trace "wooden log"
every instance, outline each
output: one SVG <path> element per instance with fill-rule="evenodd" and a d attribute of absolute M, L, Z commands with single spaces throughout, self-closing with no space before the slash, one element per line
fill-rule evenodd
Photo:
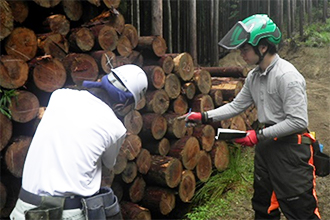
<path fill-rule="evenodd" d="M 130 41 L 125 35 L 121 35 L 118 40 L 116 50 L 117 48 L 117 52 L 122 56 L 126 57 L 130 55 L 132 53 L 133 49 L 133 48 Z"/>
<path fill-rule="evenodd" d="M 5 207 L 6 202 L 7 198 L 7 190 L 5 186 L 1 181 L 0 183 L 0 210 Z"/>
<path fill-rule="evenodd" d="M 112 27 L 108 25 L 103 24 L 101 25 L 96 25 L 92 27 L 90 27 L 90 29 L 94 36 L 97 40 L 98 46 L 102 49 L 106 51 L 112 51 L 116 49 L 119 37 L 118 39 L 118 36 L 116 30 Z"/>
<path fill-rule="evenodd" d="M 64 36 L 65 36 L 69 33 L 70 29 L 70 23 L 66 16 L 62 14 L 54 14 L 49 16 L 48 16 L 44 22 L 43 21 L 43 25 L 48 27 L 52 33 L 58 33 Z"/>
<path fill-rule="evenodd" d="M 194 127 L 192 135 L 197 138 L 199 142 L 202 149 L 208 152 L 211 150 L 214 144 L 215 138 L 215 130 L 211 125 L 207 124 L 203 125 L 202 125 Z"/>
<path fill-rule="evenodd" d="M 28 91 L 22 90 L 16 90 L 17 95 L 11 98 L 11 106 L 9 106 L 12 116 L 12 120 L 21 123 L 25 123 L 30 121 L 36 117 L 38 113 L 39 109 L 39 101 L 37 97 L 32 93 Z"/>
<path fill-rule="evenodd" d="M 215 109 L 216 108 L 220 106 L 223 105 L 223 98 L 222 91 L 217 89 L 210 89 L 209 95 L 210 95 L 213 101 Z"/>
<path fill-rule="evenodd" d="M 29 71 L 28 65 L 23 59 L 14 57 L 13 55 L 4 55 L 0 56 L 0 86 L 9 89 L 15 89 L 20 87 L 24 85 L 28 79 L 28 75 Z"/>
<path fill-rule="evenodd" d="M 178 186 L 181 180 L 182 172 L 183 171 L 182 164 L 179 159 L 173 157 L 167 156 L 155 155 L 151 155 L 151 166 L 147 174 L 145 175 L 147 183 L 165 187 L 174 188 Z"/>
<path fill-rule="evenodd" d="M 14 20 L 15 21 L 19 23 L 23 23 L 25 21 L 29 14 L 29 7 L 27 3 L 28 2 L 22 1 L 8 1 L 8 3 L 12 11 L 12 13 Z"/>
<path fill-rule="evenodd" d="M 10 138 L 11 139 L 13 132 L 13 126 L 12 122 L 8 117 L 1 113 L 0 114 L 0 152 L 6 147 L 9 142 Z"/>
<path fill-rule="evenodd" d="M 129 62 L 129 63 L 137 65 L 141 67 L 142 67 L 144 63 L 144 59 L 142 55 L 139 51 L 133 50 L 132 52 L 127 58 Z"/>
<path fill-rule="evenodd" d="M 13 142 L 8 147 L 5 153 L 5 162 L 8 170 L 16 177 L 22 177 L 23 168 L 26 156 L 31 142 L 32 138 L 27 136 L 20 136 L 16 138 L 15 138 Z"/>
<path fill-rule="evenodd" d="M 1 17 L 0 22 L 0 41 L 1 41 L 11 34 L 14 29 L 14 19 L 12 10 L 10 6 L 7 1 L 0 1 L 0 13 Z"/>
<path fill-rule="evenodd" d="M 212 162 L 211 157 L 209 153 L 203 150 L 199 152 L 199 156 L 198 161 L 196 165 L 196 175 L 198 179 L 202 182 L 207 182 L 210 177 L 212 173 Z"/>
<path fill-rule="evenodd" d="M 130 43 L 133 50 L 136 46 L 137 48 L 139 38 L 138 36 L 137 29 L 131 24 L 125 24 L 124 27 L 123 31 L 121 35 L 122 36 L 126 36 Z"/>
<path fill-rule="evenodd" d="M 103 0 L 103 3 L 108 7 L 106 8 L 112 9 L 114 8 L 115 9 L 119 7 L 121 0 Z"/>
<path fill-rule="evenodd" d="M 124 151 L 128 160 L 133 160 L 137 157 L 141 150 L 142 146 L 141 138 L 137 135 L 132 134 L 128 134 L 125 138 L 125 139 L 121 147 Z"/>
<path fill-rule="evenodd" d="M 117 13 L 112 13 L 110 17 L 109 18 L 109 23 L 106 25 L 109 25 L 113 27 L 119 35 L 122 35 L 123 29 L 124 31 L 125 23 L 125 19 L 123 15 L 117 11 L 115 12 Z"/>
<path fill-rule="evenodd" d="M 122 201 L 120 204 L 122 216 L 123 216 L 123 219 L 138 220 L 150 220 L 152 219 L 151 216 L 149 209 L 143 207 L 135 203 L 130 202 L 126 201 Z"/>
<path fill-rule="evenodd" d="M 152 91 L 147 91 L 145 96 L 146 98 L 146 103 L 145 110 L 148 112 L 152 112 L 156 113 L 161 114 L 165 113 L 168 109 L 169 107 L 170 101 L 169 97 L 167 93 L 164 89 L 160 89 Z"/>
<path fill-rule="evenodd" d="M 151 138 L 157 140 L 159 140 L 163 138 L 166 133 L 167 129 L 167 122 L 165 118 L 160 114 L 154 113 L 144 113 L 146 114 L 142 114 L 143 122 L 143 126 L 141 131 L 139 135 L 140 136 L 145 139 L 149 139 Z"/>
<path fill-rule="evenodd" d="M 102 168 L 102 172 L 101 185 L 104 186 L 111 187 L 112 184 L 114 180 L 115 175 L 114 170 L 115 169 L 110 169 L 103 165 Z"/>
<path fill-rule="evenodd" d="M 173 57 L 174 66 L 174 73 L 178 75 L 178 77 L 182 79 L 184 81 L 188 81 L 192 79 L 194 74 L 194 67 L 193 60 L 190 54 L 185 52 Z"/>
<path fill-rule="evenodd" d="M 168 154 L 170 147 L 170 142 L 168 138 L 165 137 L 159 140 L 152 140 L 148 139 L 147 141 L 143 141 L 142 139 L 143 144 L 143 148 L 148 150 L 151 154 L 156 155 L 160 155 L 165 156 Z"/>
<path fill-rule="evenodd" d="M 177 98 L 171 101 L 169 109 L 173 111 L 175 113 L 179 115 L 182 115 L 186 113 L 188 109 L 188 103 L 187 98 L 183 95 L 179 95 Z"/>
<path fill-rule="evenodd" d="M 190 136 L 186 136 L 179 139 L 180 140 L 175 140 L 171 143 L 171 147 L 169 152 L 168 155 L 172 157 L 180 159 L 185 169 L 192 170 L 194 169 L 197 164 L 199 155 L 200 147 L 199 143 L 196 137 Z"/>
<path fill-rule="evenodd" d="M 190 100 L 194 98 L 196 91 L 196 87 L 194 83 L 192 82 L 187 82 L 182 85 L 182 89 L 181 94 L 185 95 L 187 98 L 188 99 Z"/>
<path fill-rule="evenodd" d="M 129 161 L 127 164 L 126 168 L 124 170 L 121 174 L 122 180 L 126 183 L 132 183 L 136 177 L 137 175 L 137 167 L 135 162 L 133 161 Z"/>
<path fill-rule="evenodd" d="M 130 201 L 134 202 L 135 203 L 139 202 L 143 199 L 146 186 L 146 183 L 142 176 L 137 176 L 134 180 L 132 184 L 130 185 L 129 190 L 129 195 Z"/>
<path fill-rule="evenodd" d="M 211 88 L 212 84 L 211 80 L 211 76 L 209 72 L 205 70 L 201 69 L 198 69 L 194 71 L 193 80 L 195 82 L 196 86 L 200 93 L 204 94 L 208 94 Z"/>
<path fill-rule="evenodd" d="M 133 134 L 139 134 L 142 129 L 143 125 L 143 120 L 142 116 L 140 112 L 136 110 L 132 110 L 127 114 L 125 115 L 124 120 L 124 124 L 126 128 L 128 133 Z"/>
<path fill-rule="evenodd" d="M 67 39 L 63 36 L 61 34 L 47 33 L 48 34 L 39 35 L 38 38 L 38 46 L 45 54 L 50 55 L 54 58 L 58 58 L 59 60 L 63 60 L 67 55 L 69 51 L 69 43 Z"/>
<path fill-rule="evenodd" d="M 94 58 L 98 65 L 99 69 L 103 74 L 107 74 L 111 72 L 111 68 L 112 69 L 120 65 L 117 65 L 117 57 L 115 53 L 111 51 L 99 50 L 95 50 L 90 53 L 90 55 Z M 126 62 L 129 63 L 129 61 Z"/>
<path fill-rule="evenodd" d="M 229 150 L 228 146 L 226 142 L 222 140 L 216 140 L 213 147 L 212 151 L 210 153 L 213 164 L 216 169 L 221 172 L 227 169 L 229 165 L 230 159 Z"/>
<path fill-rule="evenodd" d="M 151 210 L 156 210 L 163 215 L 168 215 L 175 207 L 175 192 L 172 190 L 166 188 L 150 186 L 146 188 L 145 196 L 143 198 L 142 203 L 143 205 Z"/>
<path fill-rule="evenodd" d="M 69 53 L 63 60 L 63 64 L 66 70 L 68 75 L 70 75 L 72 79 L 75 84 L 80 86 L 84 80 L 93 81 L 97 79 L 99 71 L 98 66 L 94 58 L 91 56 L 87 54 L 83 53 Z"/>
<path fill-rule="evenodd" d="M 118 175 L 119 174 L 123 172 L 127 165 L 128 160 L 126 154 L 125 149 L 121 147 L 119 153 L 116 158 L 116 162 L 114 166 L 114 174 Z"/>
<path fill-rule="evenodd" d="M 112 184 L 111 187 L 115 195 L 117 196 L 118 202 L 121 202 L 123 200 L 124 194 L 124 185 L 127 183 L 125 183 L 121 180 L 119 181 L 118 175 L 114 177 L 116 178 L 115 179 Z"/>
<path fill-rule="evenodd" d="M 91 51 L 95 44 L 95 38 L 91 31 L 88 28 L 84 27 L 79 27 L 81 28 L 77 28 L 71 29 L 71 32 L 68 39 L 70 46 L 70 51 L 80 52 L 84 52 Z"/>
<path fill-rule="evenodd" d="M 210 95 L 198 94 L 193 99 L 191 105 L 192 111 L 199 112 L 206 112 L 206 111 L 214 109 L 214 104 L 212 99 Z"/>
<path fill-rule="evenodd" d="M 170 139 L 170 138 L 174 138 L 179 139 L 185 136 L 186 132 L 186 128 L 185 123 L 187 123 L 183 120 L 178 120 L 177 118 L 182 115 L 180 115 L 175 113 L 169 112 L 165 113 L 163 115 L 167 122 L 167 128 L 166 137 Z"/>
<path fill-rule="evenodd" d="M 240 130 L 242 131 L 246 131 L 247 129 L 246 130 L 246 125 L 244 120 L 242 116 L 240 115 L 236 115 L 238 116 L 233 117 L 231 122 L 230 129 Z"/>
<path fill-rule="evenodd" d="M 223 99 L 224 100 L 228 101 L 232 101 L 240 91 L 242 89 L 243 85 L 242 81 L 236 80 L 238 81 L 227 81 L 229 82 L 223 81 L 217 81 L 214 79 L 212 79 L 212 85 L 211 89 L 215 89 L 220 90 L 222 91 Z"/>
<path fill-rule="evenodd" d="M 81 1 L 63 0 L 62 0 L 62 4 L 63 10 L 66 16 L 72 21 L 79 21 L 82 16 L 83 12 L 82 5 Z"/>
<path fill-rule="evenodd" d="M 44 91 L 47 92 L 52 92 L 64 86 L 65 83 L 67 78 L 66 71 L 62 63 L 59 59 L 55 58 L 47 57 L 39 57 L 34 65 L 33 72 L 33 80 L 35 84 L 39 89 Z"/>
<path fill-rule="evenodd" d="M 175 99 L 180 95 L 181 91 L 181 84 L 179 79 L 177 75 L 173 74 L 169 74 L 166 76 L 164 89 L 168 95 L 170 99 Z"/>
<path fill-rule="evenodd" d="M 178 192 L 180 200 L 186 203 L 191 201 L 195 193 L 196 185 L 196 181 L 194 173 L 190 170 L 184 170 L 182 173 L 182 178 L 179 187 Z"/>
<path fill-rule="evenodd" d="M 174 64 L 172 56 L 166 54 L 160 57 L 155 58 L 153 57 L 148 57 L 148 59 L 144 61 L 146 65 L 156 65 L 160 66 L 164 70 L 165 74 L 171 74 L 174 68 Z M 152 59 L 153 58 L 155 59 Z"/>
<path fill-rule="evenodd" d="M 137 50 L 142 50 L 146 49 L 151 51 L 158 57 L 162 57 L 165 53 L 167 49 L 166 42 L 164 38 L 160 36 L 140 36 L 138 42 L 137 48 L 140 48 Z"/>
<path fill-rule="evenodd" d="M 142 67 L 146 74 L 147 74 L 148 82 L 148 89 L 152 90 L 157 89 L 161 89 L 164 87 L 166 80 L 165 74 L 163 70 L 160 66 L 152 65 L 150 66 L 144 66 Z"/>
<path fill-rule="evenodd" d="M 23 59 L 25 61 L 32 60 L 30 59 L 34 58 L 37 52 L 38 45 L 37 38 L 33 30 L 23 27 L 16 27 L 11 33 L 6 40 L 5 45 L 5 49 L 8 55 L 12 55 L 19 58 Z"/>
<path fill-rule="evenodd" d="M 47 8 L 52 8 L 59 4 L 62 1 L 60 0 L 33 0 L 35 3 L 42 7 Z"/>
<path fill-rule="evenodd" d="M 229 66 L 227 67 L 199 67 L 202 69 L 208 71 L 211 75 L 213 77 L 233 77 L 237 78 L 242 77 L 246 77 L 248 72 L 248 71 L 243 68 L 244 67 L 236 66 Z"/>
<path fill-rule="evenodd" d="M 151 156 L 150 152 L 146 149 L 142 148 L 136 159 L 136 163 L 138 170 L 138 172 L 142 174 L 146 174 L 149 170 L 151 165 Z"/>

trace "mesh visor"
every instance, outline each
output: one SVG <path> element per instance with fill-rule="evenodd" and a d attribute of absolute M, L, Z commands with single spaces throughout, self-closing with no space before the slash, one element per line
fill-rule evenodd
<path fill-rule="evenodd" d="M 249 38 L 250 33 L 249 32 L 247 29 L 247 27 L 240 21 L 234 25 L 231 29 L 221 40 L 218 44 L 223 47 L 227 49 L 236 49 L 246 42 Z"/>

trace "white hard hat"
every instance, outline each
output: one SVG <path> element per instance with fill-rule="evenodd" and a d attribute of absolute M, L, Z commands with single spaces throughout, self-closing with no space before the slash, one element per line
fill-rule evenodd
<path fill-rule="evenodd" d="M 132 94 L 134 98 L 135 102 L 135 107 L 137 106 L 139 102 L 143 97 L 146 91 L 148 86 L 148 82 L 146 74 L 139 66 L 131 64 L 128 64 L 112 69 L 112 71 L 120 80 L 124 85 Z M 111 81 L 110 77 L 109 79 L 108 77 L 109 81 Z"/>

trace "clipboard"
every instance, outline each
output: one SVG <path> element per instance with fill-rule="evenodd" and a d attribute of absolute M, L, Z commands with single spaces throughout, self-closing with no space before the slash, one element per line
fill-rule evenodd
<path fill-rule="evenodd" d="M 230 140 L 238 138 L 242 138 L 246 136 L 247 132 L 246 131 L 242 131 L 233 129 L 228 129 L 218 128 L 216 138 L 218 140 Z"/>

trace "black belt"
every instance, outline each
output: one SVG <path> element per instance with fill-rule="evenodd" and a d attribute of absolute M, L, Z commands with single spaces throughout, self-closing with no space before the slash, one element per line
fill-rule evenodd
<path fill-rule="evenodd" d="M 307 144 L 309 145 L 313 143 L 313 141 L 308 137 L 301 134 L 294 134 L 290 135 L 287 135 L 289 136 L 281 137 L 274 140 L 286 142 L 288 143 L 303 144 Z"/>
<path fill-rule="evenodd" d="M 21 188 L 19 195 L 19 198 L 23 201 L 30 204 L 37 206 L 38 206 L 41 204 L 42 198 L 44 196 L 40 196 L 29 192 Z M 73 196 L 71 197 L 67 197 L 65 198 L 64 207 L 63 209 L 65 210 L 72 209 L 82 208 L 82 206 L 81 199 L 85 197 L 77 196 Z"/>

